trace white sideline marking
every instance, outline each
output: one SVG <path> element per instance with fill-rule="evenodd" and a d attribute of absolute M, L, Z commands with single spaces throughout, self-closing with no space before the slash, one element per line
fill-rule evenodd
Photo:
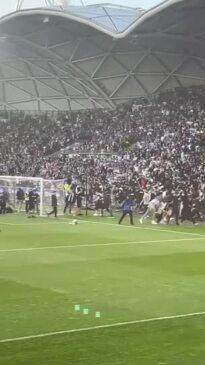
<path fill-rule="evenodd" d="M 199 312 L 183 314 L 167 316 L 150 318 L 138 320 L 123 322 L 119 322 L 111 324 L 100 325 L 91 327 L 78 328 L 74 329 L 51 332 L 33 335 L 28 336 L 18 337 L 3 339 L 0 340 L 0 343 L 4 343 L 22 341 L 32 339 L 41 338 L 59 335 L 74 333 L 81 332 L 90 331 L 94 330 L 110 328 L 137 324 L 155 322 L 159 321 L 176 319 L 192 317 L 198 316 L 205 315 L 205 311 L 202 312 Z"/>
<path fill-rule="evenodd" d="M 67 245 L 53 246 L 35 247 L 31 247 L 8 249 L 0 249 L 0 253 L 3 252 L 10 252 L 27 251 L 42 250 L 63 249 L 74 248 L 93 247 L 110 246 L 119 245 L 146 244 L 161 243 L 166 242 L 164 243 L 171 242 L 179 242 L 201 240 L 205 240 L 205 238 L 199 237 L 196 238 L 192 238 L 176 239 L 172 239 L 166 240 L 168 239 L 156 240 L 141 241 L 121 242 L 116 242 L 93 244 L 83 244 Z M 170 247 L 172 246 L 171 244 Z"/>
<path fill-rule="evenodd" d="M 113 223 L 101 222 L 85 220 L 80 220 L 80 224 L 82 222 L 94 224 L 108 225 L 117 227 L 116 226 L 124 228 L 135 229 L 148 230 L 162 232 L 174 233 L 181 234 L 196 235 L 201 236 L 205 238 L 205 236 L 204 234 L 196 233 L 189 232 L 179 231 L 164 229 L 156 228 L 146 227 L 131 225 L 118 225 Z"/>
<path fill-rule="evenodd" d="M 53 225 L 54 221 L 50 222 L 43 222 L 39 223 L 41 222 L 31 223 L 18 223 L 2 222 L 0 220 L 0 225 L 17 226 L 27 226 L 44 225 Z M 69 220 L 67 221 L 55 221 L 55 225 L 56 223 L 59 224 L 67 224 L 65 223 L 69 224 Z"/>
<path fill-rule="evenodd" d="M 189 232 L 179 231 L 164 229 L 147 227 L 147 226 L 141 227 L 143 226 L 120 225 L 116 223 L 114 223 L 100 222 L 81 219 L 79 219 L 79 222 L 82 223 L 88 223 L 95 224 L 106 225 L 124 228 L 135 229 L 148 230 L 160 232 L 175 233 L 180 234 L 184 234 L 188 235 L 205 237 L 205 234 L 195 233 Z M 52 222 L 48 222 L 24 223 L 14 223 L 4 222 L 0 222 L 0 225 L 17 226 L 23 226 L 42 225 L 53 225 L 54 221 Z M 69 219 L 66 221 L 55 221 L 55 224 L 69 224 Z"/>

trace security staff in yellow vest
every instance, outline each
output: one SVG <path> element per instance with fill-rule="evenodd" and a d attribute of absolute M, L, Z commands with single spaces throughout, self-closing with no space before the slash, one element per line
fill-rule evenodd
<path fill-rule="evenodd" d="M 67 181 L 65 181 L 63 189 L 64 187 L 65 197 L 65 201 L 64 214 L 66 213 L 68 206 L 69 208 L 69 213 L 71 214 L 72 205 L 71 202 L 71 198 L 70 200 L 71 196 L 72 188 L 72 184 Z"/>
<path fill-rule="evenodd" d="M 73 184 L 70 184 L 66 181 L 64 184 L 63 188 L 65 193 L 69 192 L 71 188 L 71 185 Z"/>

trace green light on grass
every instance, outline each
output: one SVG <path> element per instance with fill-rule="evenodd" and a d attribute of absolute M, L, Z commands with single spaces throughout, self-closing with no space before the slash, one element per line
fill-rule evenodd
<path fill-rule="evenodd" d="M 90 314 L 89 313 L 89 310 L 86 308 L 83 309 L 83 314 L 86 315 Z"/>
<path fill-rule="evenodd" d="M 79 304 L 75 304 L 74 309 L 76 311 L 80 311 L 80 305 Z"/>

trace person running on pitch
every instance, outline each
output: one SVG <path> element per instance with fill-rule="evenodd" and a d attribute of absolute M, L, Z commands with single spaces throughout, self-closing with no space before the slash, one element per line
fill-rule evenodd
<path fill-rule="evenodd" d="M 134 196 L 132 193 L 130 196 L 126 198 L 121 207 L 122 211 L 122 215 L 119 221 L 119 223 L 120 225 L 122 221 L 127 214 L 129 215 L 130 219 L 130 223 L 131 225 L 135 224 L 133 222 L 133 214 L 134 200 Z"/>
<path fill-rule="evenodd" d="M 140 208 L 144 209 L 143 210 L 143 215 L 147 210 L 148 206 L 151 199 L 151 195 L 145 188 L 142 200 L 140 203 Z"/>
<path fill-rule="evenodd" d="M 163 219 L 166 215 L 167 202 L 161 202 L 155 214 L 155 217 L 157 224 L 161 223 L 165 223 Z"/>
<path fill-rule="evenodd" d="M 152 224 L 157 224 L 157 222 L 155 220 L 155 214 L 158 209 L 160 205 L 160 198 L 158 195 L 157 197 L 150 201 L 148 205 L 147 209 L 145 213 L 139 221 L 142 225 L 143 224 L 143 220 L 149 217 L 150 218 L 152 219 Z"/>

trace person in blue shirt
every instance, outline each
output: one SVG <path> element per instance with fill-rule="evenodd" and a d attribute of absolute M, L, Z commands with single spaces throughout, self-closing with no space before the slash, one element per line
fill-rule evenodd
<path fill-rule="evenodd" d="M 133 222 L 133 213 L 134 199 L 134 195 L 131 194 L 130 196 L 126 198 L 122 204 L 121 208 L 122 210 L 122 215 L 119 221 L 119 223 L 120 225 L 122 221 L 127 214 L 129 214 L 130 218 L 130 223 L 131 225 L 135 224 Z"/>

